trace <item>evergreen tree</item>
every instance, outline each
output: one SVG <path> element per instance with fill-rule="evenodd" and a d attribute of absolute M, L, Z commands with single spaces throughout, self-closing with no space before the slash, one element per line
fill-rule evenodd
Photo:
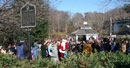
<path fill-rule="evenodd" d="M 21 18 L 20 11 L 21 7 L 27 3 L 27 1 L 29 1 L 29 3 L 35 5 L 36 7 L 36 22 L 37 26 L 34 28 L 30 28 L 32 29 L 31 32 L 32 39 L 35 40 L 41 41 L 43 39 L 47 36 L 48 16 L 49 2 L 48 2 L 49 0 L 0 0 L 3 1 L 3 4 L 0 4 L 0 36 L 1 34 L 0 38 L 3 40 L 0 40 L 0 43 L 4 43 L 2 42 L 6 43 L 10 38 L 13 42 L 14 39 L 17 40 L 21 38 L 22 37 L 28 38 L 27 37 L 27 31 L 25 29 L 21 29 Z"/>

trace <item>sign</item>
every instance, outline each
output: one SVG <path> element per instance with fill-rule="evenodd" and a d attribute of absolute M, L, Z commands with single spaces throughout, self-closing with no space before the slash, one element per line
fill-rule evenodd
<path fill-rule="evenodd" d="M 28 4 L 24 5 L 21 9 L 21 19 L 22 23 L 21 24 L 21 28 L 25 28 L 34 27 L 36 26 L 35 20 L 36 22 L 35 16 L 36 18 L 36 7 L 35 6 L 30 4 Z"/>

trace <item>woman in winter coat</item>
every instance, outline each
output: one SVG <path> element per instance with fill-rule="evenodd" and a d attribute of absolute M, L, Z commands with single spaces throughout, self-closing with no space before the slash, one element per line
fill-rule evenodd
<path fill-rule="evenodd" d="M 55 61 L 59 61 L 58 52 L 57 48 L 57 44 L 55 42 L 53 45 L 52 43 L 52 48 L 54 48 L 50 51 L 52 52 L 49 52 L 50 57 L 51 55 L 51 60 Z"/>

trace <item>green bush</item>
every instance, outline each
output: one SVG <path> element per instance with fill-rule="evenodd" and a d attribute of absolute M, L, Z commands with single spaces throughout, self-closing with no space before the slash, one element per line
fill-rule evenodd
<path fill-rule="evenodd" d="M 14 56 L 11 56 L 7 54 L 8 55 L 0 54 L 0 68 L 4 68 L 2 67 L 7 68 L 130 68 L 130 54 L 126 55 L 121 52 L 117 53 L 119 54 L 107 52 L 97 52 L 92 54 L 91 55 L 82 53 L 78 53 L 77 56 L 74 56 L 70 55 L 66 58 L 62 59 L 62 61 L 58 62 L 54 62 L 52 61 L 48 58 L 44 59 L 40 58 L 39 60 L 33 60 L 35 61 L 23 59 L 18 59 Z"/>

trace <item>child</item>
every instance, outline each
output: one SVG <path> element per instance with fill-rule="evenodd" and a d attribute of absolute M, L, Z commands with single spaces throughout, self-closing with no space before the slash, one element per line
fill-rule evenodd
<path fill-rule="evenodd" d="M 31 48 L 31 57 L 33 61 L 35 58 L 35 49 L 32 45 Z"/>

